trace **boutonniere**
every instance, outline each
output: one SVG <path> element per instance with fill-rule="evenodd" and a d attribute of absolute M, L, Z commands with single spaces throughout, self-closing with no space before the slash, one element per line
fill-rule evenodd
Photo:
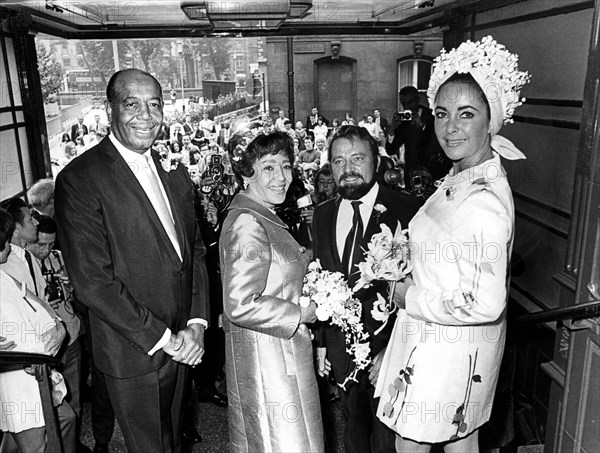
<path fill-rule="evenodd" d="M 381 214 L 385 213 L 387 210 L 387 208 L 383 205 L 379 203 L 375 204 L 373 209 L 374 209 L 376 220 L 378 221 Z"/>
<path fill-rule="evenodd" d="M 168 152 L 161 151 L 160 154 L 160 163 L 162 167 L 165 172 L 169 172 L 178 168 L 179 162 L 176 160 L 172 159 L 172 154 L 170 150 L 166 151 Z"/>

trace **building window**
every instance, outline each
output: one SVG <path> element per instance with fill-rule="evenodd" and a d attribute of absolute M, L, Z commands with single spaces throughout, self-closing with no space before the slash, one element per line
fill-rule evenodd
<path fill-rule="evenodd" d="M 432 69 L 432 65 L 433 59 L 424 56 L 419 58 L 406 58 L 398 60 L 398 93 L 403 86 L 415 86 L 420 93 L 423 100 L 426 100 L 426 94 Z M 401 109 L 399 99 L 397 99 L 398 109 Z"/>
<path fill-rule="evenodd" d="M 0 27 L 0 78 L 3 82 L 1 87 L 0 100 L 0 144 L 1 142 L 0 166 L 2 170 L 1 199 L 17 196 L 23 196 L 28 188 L 33 184 L 34 178 L 26 127 L 24 110 L 19 81 L 17 59 L 14 40 L 12 34 L 5 34 Z"/>

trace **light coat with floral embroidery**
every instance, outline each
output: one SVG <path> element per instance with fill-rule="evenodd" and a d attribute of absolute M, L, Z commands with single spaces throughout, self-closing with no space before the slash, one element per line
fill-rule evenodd
<path fill-rule="evenodd" d="M 489 419 L 505 341 L 506 306 L 508 279 L 508 268 L 513 239 L 514 209 L 511 192 L 500 158 L 496 157 L 455 175 L 451 173 L 410 223 L 409 229 L 415 286 L 410 287 L 406 295 L 406 310 L 400 310 L 382 366 L 376 389 L 381 398 L 377 413 L 379 418 L 403 437 L 421 442 L 442 442 L 468 435 Z"/>

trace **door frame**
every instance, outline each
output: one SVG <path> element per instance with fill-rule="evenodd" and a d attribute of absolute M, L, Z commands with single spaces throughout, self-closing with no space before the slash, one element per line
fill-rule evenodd
<path fill-rule="evenodd" d="M 347 64 L 351 64 L 352 72 L 352 85 L 351 89 L 352 93 L 352 97 L 351 101 L 353 118 L 357 118 L 356 114 L 357 110 L 357 60 L 353 58 L 345 56 L 339 56 L 339 62 Z M 319 96 L 319 86 L 318 71 L 319 65 L 330 62 L 333 60 L 331 56 L 325 56 L 314 60 L 313 67 L 314 93 L 314 102 L 313 106 L 317 106 L 321 112 Z M 340 122 L 343 120 L 341 117 Z"/>

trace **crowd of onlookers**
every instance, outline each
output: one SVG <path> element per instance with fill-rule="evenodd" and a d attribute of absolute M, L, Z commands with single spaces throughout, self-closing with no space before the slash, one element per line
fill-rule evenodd
<path fill-rule="evenodd" d="M 54 156 L 52 160 L 53 177 L 73 159 L 99 143 L 110 131 L 110 125 L 104 122 L 99 113 L 94 113 L 92 121 L 85 125 L 85 115 L 79 115 L 76 123 L 71 126 L 70 130 L 63 132 L 59 145 L 60 151 L 57 156 Z"/>

